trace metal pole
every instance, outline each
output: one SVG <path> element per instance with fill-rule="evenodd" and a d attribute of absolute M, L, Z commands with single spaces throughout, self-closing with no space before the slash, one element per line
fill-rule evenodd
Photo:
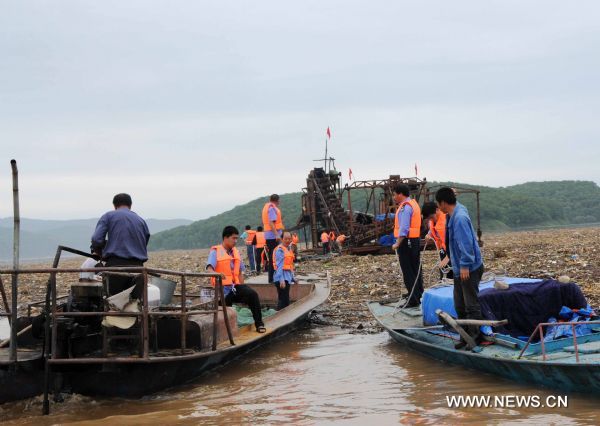
<path fill-rule="evenodd" d="M 9 306 L 2 278 L 0 276 L 0 292 L 3 302 L 6 314 L 10 314 L 11 313 L 10 306 Z M 9 316 L 8 318 L 10 323 L 12 323 L 12 318 Z"/>
<path fill-rule="evenodd" d="M 324 167 L 325 172 L 327 173 L 327 163 L 328 145 L 328 139 L 326 138 L 325 156 Z"/>
<path fill-rule="evenodd" d="M 148 273 L 144 268 L 143 274 L 143 313 L 142 319 L 143 353 L 143 358 L 148 360 L 149 352 L 149 333 L 148 310 Z"/>
<path fill-rule="evenodd" d="M 13 195 L 13 217 L 14 221 L 13 232 L 13 270 L 19 270 L 20 213 L 19 204 L 18 179 L 18 172 L 16 160 L 12 159 L 11 162 L 12 175 Z M 17 325 L 18 285 L 18 274 L 13 273 L 11 287 L 11 327 L 10 334 L 11 338 L 10 345 L 10 360 L 14 362 L 14 366 L 16 369 L 17 355 Z"/>
<path fill-rule="evenodd" d="M 235 345 L 232 333 L 229 322 L 228 317 L 227 307 L 225 301 L 224 291 L 221 278 L 219 278 L 218 283 L 221 298 L 222 302 L 223 312 L 226 329 L 231 346 Z M 213 342 L 214 346 L 215 342 Z M 215 348 L 216 350 L 216 345 Z"/>
<path fill-rule="evenodd" d="M 305 242 L 305 249 L 308 250 L 308 243 L 306 231 L 306 226 L 303 227 L 303 231 Z"/>
<path fill-rule="evenodd" d="M 482 234 L 480 220 L 480 196 L 479 192 L 477 193 L 476 194 L 477 214 L 477 230 L 478 242 L 481 247 L 481 236 Z"/>
<path fill-rule="evenodd" d="M 221 291 L 221 282 L 222 278 L 219 276 L 213 281 L 214 285 L 214 297 L 213 301 L 214 305 L 213 324 L 212 343 L 212 349 L 214 352 L 217 348 L 217 332 L 218 318 L 219 302 L 219 298 L 222 298 Z M 225 302 L 223 299 L 223 305 Z"/>
<path fill-rule="evenodd" d="M 181 328 L 180 332 L 181 334 L 181 350 L 183 355 L 185 353 L 186 345 L 186 326 L 187 322 L 186 307 L 186 299 L 187 301 L 186 292 L 186 277 L 182 275 L 181 280 L 181 318 L 180 316 Z"/>

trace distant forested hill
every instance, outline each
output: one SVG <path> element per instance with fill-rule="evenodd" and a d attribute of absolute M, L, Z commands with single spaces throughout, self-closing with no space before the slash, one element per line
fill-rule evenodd
<path fill-rule="evenodd" d="M 531 182 L 513 186 L 497 188 L 446 182 L 444 184 L 475 188 L 481 190 L 481 218 L 483 231 L 500 231 L 527 227 L 578 224 L 600 222 L 600 187 L 592 181 L 552 181 L 550 182 Z M 250 224 L 255 229 L 260 223 L 260 214 L 267 197 L 264 197 L 234 208 L 228 211 L 212 217 L 156 234 L 151 240 L 150 248 L 154 250 L 173 249 L 205 248 L 219 241 L 222 228 L 230 224 L 243 229 L 243 225 Z M 281 196 L 281 206 L 284 223 L 289 226 L 294 225 L 300 214 L 300 203 L 301 193 L 289 193 Z M 475 213 L 475 197 L 465 193 L 458 200 L 466 205 L 474 219 Z M 358 196 L 355 202 L 353 198 L 353 209 L 360 210 L 365 207 L 365 198 Z"/>
<path fill-rule="evenodd" d="M 58 245 L 68 246 L 85 251 L 89 250 L 91 236 L 99 219 L 55 220 L 48 220 L 21 218 L 21 240 L 20 255 L 21 259 L 44 258 L 53 257 Z M 5 261 L 12 257 L 13 218 L 0 218 L 0 259 Z M 191 224 L 192 220 L 182 219 L 163 220 L 159 219 L 147 219 L 148 226 L 152 234 L 182 225 Z"/>

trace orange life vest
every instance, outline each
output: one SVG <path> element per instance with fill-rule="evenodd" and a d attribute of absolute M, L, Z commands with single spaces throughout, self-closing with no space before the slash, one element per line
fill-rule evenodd
<path fill-rule="evenodd" d="M 225 248 L 221 245 L 211 247 L 211 250 L 215 250 L 217 258 L 215 272 L 222 274 L 226 277 L 222 281 L 222 285 L 234 285 L 239 284 L 239 280 L 241 264 L 241 258 L 238 251 L 235 247 L 232 250 L 233 256 L 229 254 Z M 216 279 L 211 277 L 211 282 L 214 288 L 216 284 Z M 233 260 L 233 270 L 231 266 Z"/>
<path fill-rule="evenodd" d="M 336 240 L 336 236 L 334 231 L 331 231 L 329 234 L 329 239 L 330 241 L 334 241 Z"/>
<path fill-rule="evenodd" d="M 245 241 L 246 246 L 247 245 L 251 245 L 255 235 L 256 235 L 257 231 L 253 230 L 246 230 L 245 232 L 247 233 L 247 237 Z"/>
<path fill-rule="evenodd" d="M 321 241 L 322 243 L 326 243 L 329 242 L 329 234 L 327 232 L 323 232 L 321 235 Z"/>
<path fill-rule="evenodd" d="M 284 253 L 284 259 L 283 270 L 294 271 L 294 259 L 295 257 L 293 251 L 289 250 L 281 243 L 274 251 L 272 259 L 274 269 L 277 270 L 276 255 L 277 251 L 281 249 Z"/>
<path fill-rule="evenodd" d="M 421 211 L 420 207 L 417 202 L 413 199 L 409 199 L 403 202 L 398 208 L 395 215 L 394 236 L 395 238 L 399 238 L 400 225 L 398 217 L 401 210 L 407 204 L 411 206 L 413 210 L 409 227 L 408 238 L 420 238 L 421 224 L 422 219 L 421 216 Z"/>
<path fill-rule="evenodd" d="M 339 243 L 344 243 L 346 238 L 347 237 L 343 234 L 342 234 L 338 236 L 336 240 Z"/>
<path fill-rule="evenodd" d="M 446 215 L 441 212 L 436 213 L 436 222 L 434 226 L 433 221 L 429 221 L 429 226 L 430 234 L 434 240 L 436 244 L 438 250 L 442 249 L 446 250 Z"/>
<path fill-rule="evenodd" d="M 268 213 L 270 207 L 272 207 L 276 210 L 277 216 L 275 223 L 275 227 L 277 231 L 284 229 L 284 225 L 282 221 L 281 212 L 279 208 L 274 204 L 269 202 L 264 205 L 262 212 L 262 219 L 264 231 L 271 231 L 271 221 L 269 220 Z"/>
<path fill-rule="evenodd" d="M 256 232 L 256 247 L 257 249 L 262 248 L 266 245 L 266 241 L 265 237 L 264 232 Z"/>
<path fill-rule="evenodd" d="M 299 238 L 297 234 L 293 234 L 292 237 L 292 243 L 296 245 L 299 243 Z"/>

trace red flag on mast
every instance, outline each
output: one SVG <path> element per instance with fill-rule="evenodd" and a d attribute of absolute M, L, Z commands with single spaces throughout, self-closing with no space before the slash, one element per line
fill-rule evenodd
<path fill-rule="evenodd" d="M 352 180 L 353 178 L 353 173 L 351 168 L 349 168 L 349 180 Z"/>
<path fill-rule="evenodd" d="M 331 134 L 330 129 L 328 126 L 326 133 L 329 139 L 331 138 Z"/>

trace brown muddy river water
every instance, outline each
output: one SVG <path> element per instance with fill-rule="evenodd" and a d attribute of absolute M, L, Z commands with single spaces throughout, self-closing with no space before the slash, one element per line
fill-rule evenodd
<path fill-rule="evenodd" d="M 580 394 L 568 394 L 568 408 L 450 408 L 446 397 L 465 395 L 498 396 L 508 397 L 538 395 L 543 403 L 548 396 L 564 395 L 560 391 L 542 390 L 445 364 L 420 356 L 395 344 L 386 333 L 371 335 L 353 335 L 337 328 L 315 327 L 296 332 L 188 385 L 139 400 L 96 399 L 74 395 L 61 404 L 53 404 L 51 416 L 41 417 L 41 398 L 4 405 L 0 410 L 2 425 L 101 424 L 119 425 L 156 424 L 212 424 L 221 425 L 244 424 L 330 424 L 334 423 L 363 425 L 408 424 L 561 424 L 600 424 L 600 399 Z"/>

